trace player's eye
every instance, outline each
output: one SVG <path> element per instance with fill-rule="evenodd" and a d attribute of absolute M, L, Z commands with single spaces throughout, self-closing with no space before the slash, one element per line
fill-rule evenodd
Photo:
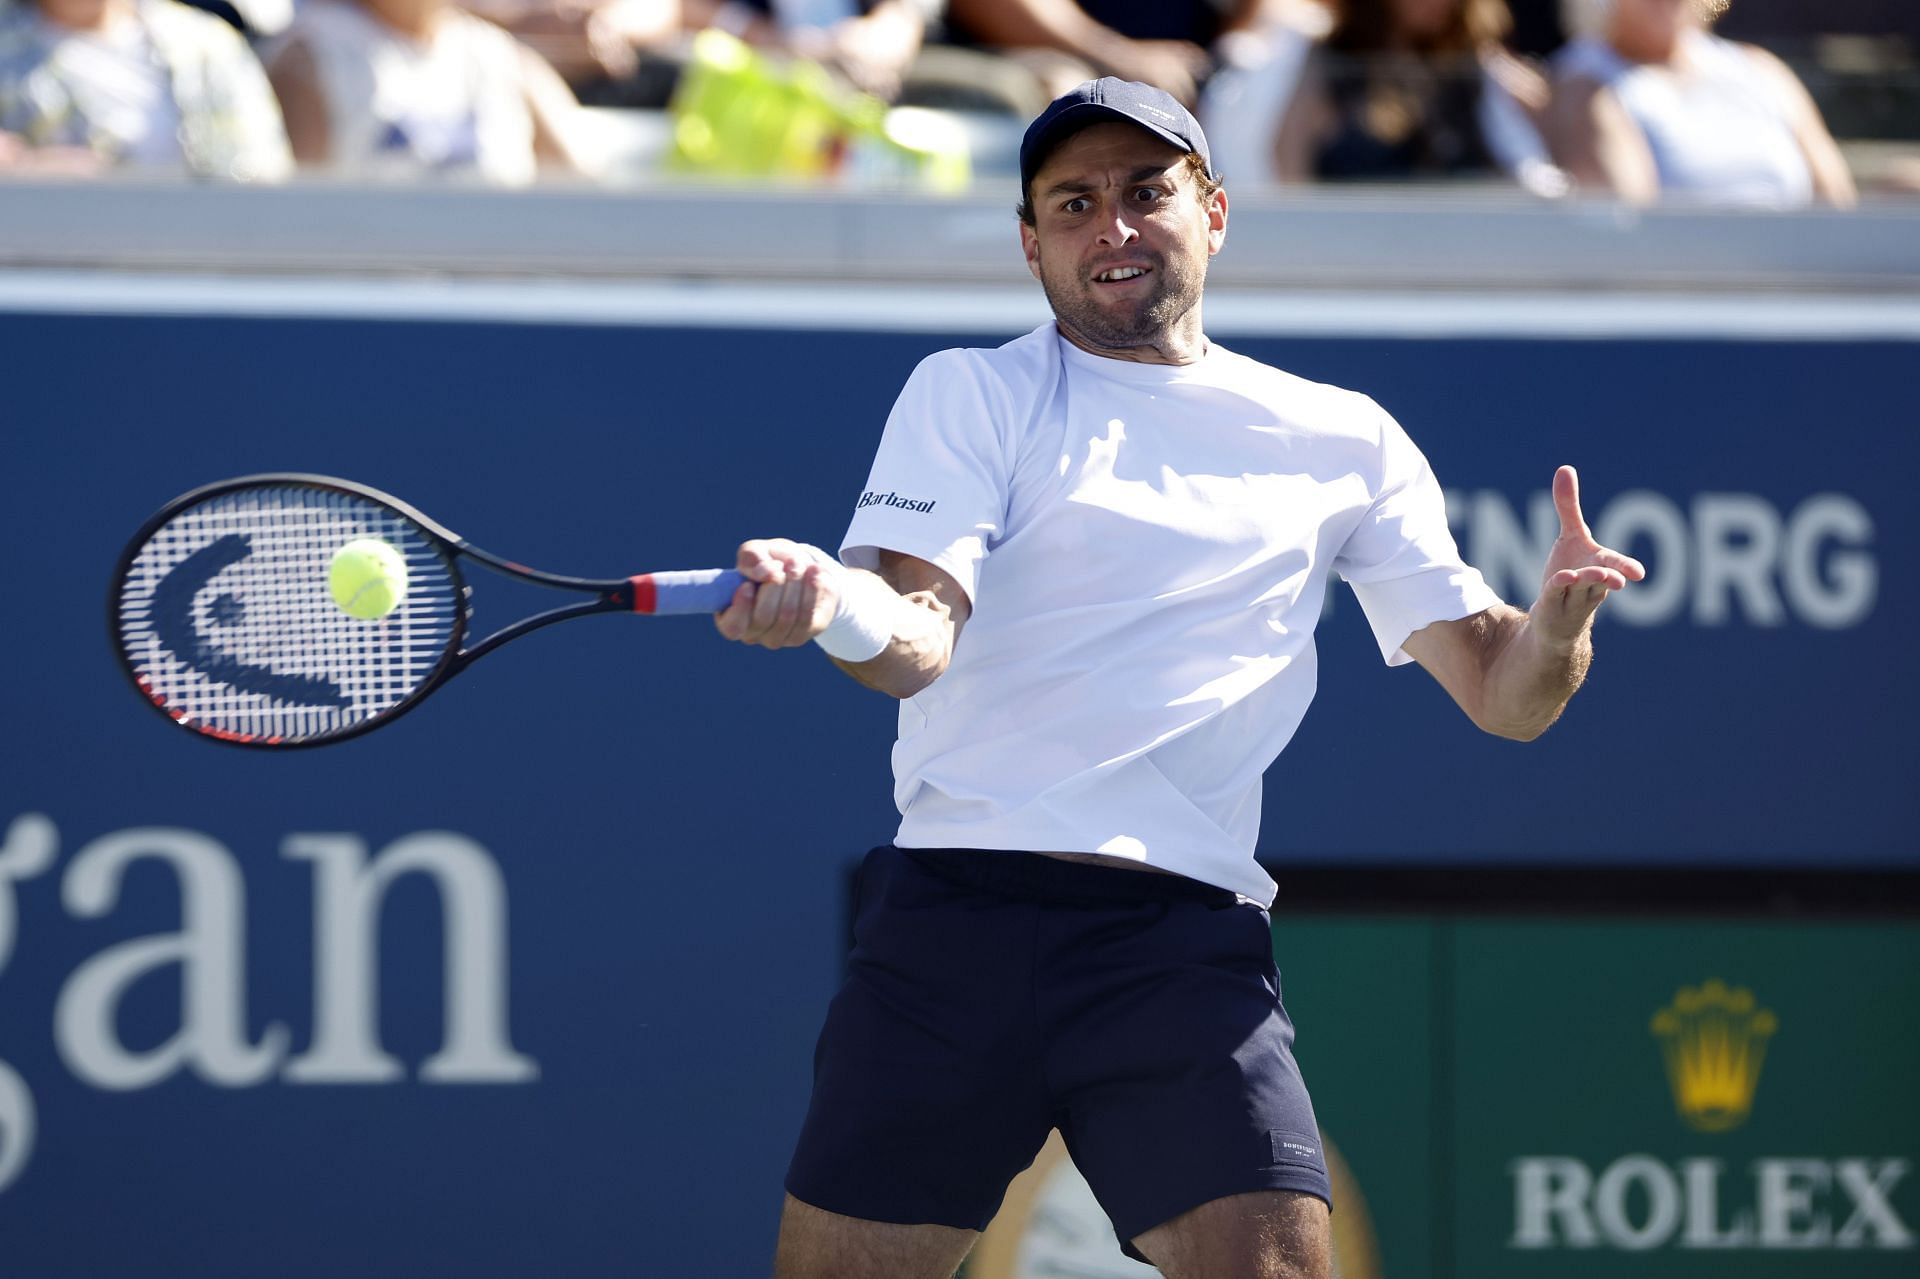
<path fill-rule="evenodd" d="M 1136 202 L 1148 204 L 1156 202 L 1162 198 L 1163 193 L 1158 187 L 1139 187 L 1134 193 Z"/>
<path fill-rule="evenodd" d="M 1084 197 L 1075 197 L 1065 202 L 1061 207 L 1062 211 L 1069 214 L 1080 214 L 1090 207 L 1089 201 Z"/>

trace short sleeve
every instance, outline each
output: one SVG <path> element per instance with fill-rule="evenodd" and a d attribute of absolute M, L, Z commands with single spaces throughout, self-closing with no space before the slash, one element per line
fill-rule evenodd
<path fill-rule="evenodd" d="M 1371 505 L 1335 556 L 1334 567 L 1352 586 L 1388 665 L 1400 665 L 1412 660 L 1402 647 L 1408 636 L 1435 622 L 1464 618 L 1501 602 L 1478 571 L 1463 562 L 1447 524 L 1444 495 L 1427 461 L 1396 421 L 1381 411 L 1381 481 Z"/>
<path fill-rule="evenodd" d="M 905 553 L 941 567 L 974 599 L 980 565 L 1005 524 L 1010 469 L 1004 439 L 1008 397 L 1003 385 L 966 350 L 949 350 L 927 358 L 911 375 L 890 413 L 876 456 L 840 550 L 843 561 L 855 567 L 876 568 L 881 550 Z"/>

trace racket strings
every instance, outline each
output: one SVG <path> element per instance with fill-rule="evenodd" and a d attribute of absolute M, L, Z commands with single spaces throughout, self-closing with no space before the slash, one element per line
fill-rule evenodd
<path fill-rule="evenodd" d="M 214 735 L 290 741 L 334 735 L 393 709 L 421 689 L 459 637 L 463 603 L 456 578 L 439 546 L 408 518 L 369 498 L 290 483 L 223 492 L 174 515 L 134 555 L 119 596 L 119 641 L 137 681 L 174 719 Z M 328 573 L 334 553 L 349 541 L 370 536 L 399 550 L 407 565 L 408 589 L 404 600 L 384 619 L 359 620 L 338 609 L 329 592 Z"/>

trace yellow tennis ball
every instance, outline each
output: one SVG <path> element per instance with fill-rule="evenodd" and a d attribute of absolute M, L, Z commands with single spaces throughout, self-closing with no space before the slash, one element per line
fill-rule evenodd
<path fill-rule="evenodd" d="M 405 599 L 408 587 L 406 562 L 400 552 L 388 543 L 374 538 L 360 538 L 346 543 L 335 552 L 330 565 L 328 579 L 331 596 L 340 609 L 355 618 L 370 620 L 385 617 Z"/>

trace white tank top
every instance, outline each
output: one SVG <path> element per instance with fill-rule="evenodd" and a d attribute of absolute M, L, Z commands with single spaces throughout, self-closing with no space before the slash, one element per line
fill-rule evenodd
<path fill-rule="evenodd" d="M 1559 78 L 1590 78 L 1607 87 L 1645 134 L 1655 163 L 1663 197 L 1770 207 L 1797 207 L 1813 202 L 1812 174 L 1792 129 L 1787 102 L 1774 80 L 1739 45 L 1696 30 L 1684 37 L 1688 71 L 1679 74 L 1665 67 L 1630 62 L 1602 40 L 1586 37 L 1569 43 L 1554 60 Z"/>
<path fill-rule="evenodd" d="M 354 4 L 312 0 L 301 5 L 285 39 L 302 42 L 312 51 L 328 105 L 335 175 L 352 178 L 409 180 L 432 174 L 515 186 L 532 182 L 536 175 L 533 120 L 526 102 L 525 76 L 518 46 L 504 30 L 464 12 L 448 10 L 430 40 L 418 41 L 393 29 Z"/>

